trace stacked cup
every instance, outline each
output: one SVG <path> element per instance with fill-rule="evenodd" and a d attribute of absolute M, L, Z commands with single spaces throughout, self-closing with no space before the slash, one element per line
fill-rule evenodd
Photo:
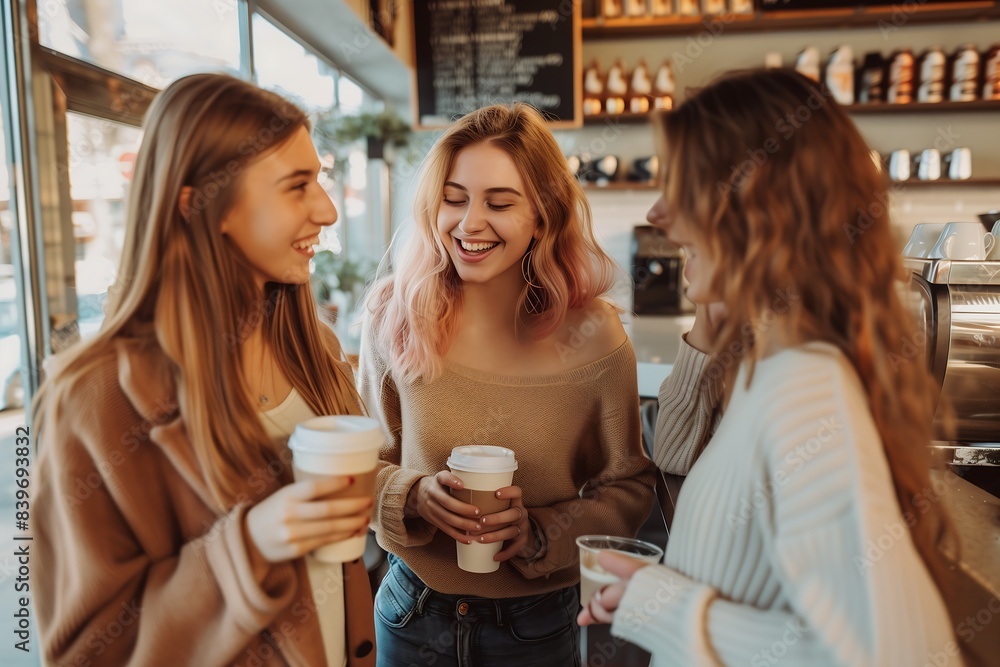
<path fill-rule="evenodd" d="M 977 222 L 950 222 L 946 224 L 920 223 L 915 226 L 903 251 L 905 257 L 936 259 L 948 259 L 966 261 L 982 261 L 988 259 L 1000 258 L 997 246 L 1000 241 L 1000 225 L 995 225 L 992 234 L 984 232 L 983 226 Z"/>

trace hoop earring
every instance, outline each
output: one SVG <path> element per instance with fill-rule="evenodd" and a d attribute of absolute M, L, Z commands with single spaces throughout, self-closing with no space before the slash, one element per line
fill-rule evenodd
<path fill-rule="evenodd" d="M 528 286 L 525 301 L 525 307 L 530 314 L 538 314 L 544 311 L 545 307 L 544 289 L 541 285 L 537 285 L 532 282 L 534 276 L 534 272 L 531 260 L 531 255 L 534 250 L 529 250 L 523 257 L 521 262 L 522 276 Z"/>

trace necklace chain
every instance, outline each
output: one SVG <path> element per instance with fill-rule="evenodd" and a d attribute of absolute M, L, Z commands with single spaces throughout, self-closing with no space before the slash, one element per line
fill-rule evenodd
<path fill-rule="evenodd" d="M 264 373 L 266 362 L 266 345 L 263 341 L 262 343 L 261 366 L 259 392 L 259 403 L 263 406 L 270 403 L 270 399 L 264 392 Z M 273 363 L 268 370 L 273 384 Z"/>

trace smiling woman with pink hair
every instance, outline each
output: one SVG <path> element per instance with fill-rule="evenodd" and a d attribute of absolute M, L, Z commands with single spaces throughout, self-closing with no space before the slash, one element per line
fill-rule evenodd
<path fill-rule="evenodd" d="M 361 393 L 371 413 L 380 417 L 388 438 L 378 479 L 373 523 L 380 543 L 390 552 L 391 568 L 375 600 L 380 666 L 411 665 L 414 654 L 448 667 L 460 664 L 542 666 L 579 664 L 576 585 L 580 575 L 575 537 L 591 533 L 634 534 L 651 507 L 652 465 L 641 451 L 635 355 L 614 309 L 601 299 L 612 285 L 613 265 L 593 237 L 588 206 L 554 139 L 536 110 L 521 104 L 488 106 L 459 119 L 434 146 L 424 163 L 414 207 L 415 230 L 392 270 L 374 286 L 368 301 L 361 359 Z M 497 496 L 511 501 L 510 509 L 487 515 L 450 495 L 463 486 L 444 464 L 454 446 L 470 444 L 500 445 L 514 450 L 519 465 L 512 485 L 499 490 Z M 503 542 L 495 574 L 474 574 L 458 569 L 455 544 Z"/>

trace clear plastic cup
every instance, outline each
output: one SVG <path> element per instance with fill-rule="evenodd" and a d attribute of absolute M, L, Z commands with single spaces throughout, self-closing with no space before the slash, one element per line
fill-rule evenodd
<path fill-rule="evenodd" d="M 664 552 L 662 548 L 647 542 L 630 538 L 602 535 L 590 535 L 577 538 L 576 542 L 580 550 L 581 585 L 580 600 L 582 606 L 586 607 L 594 593 L 605 586 L 620 581 L 619 577 L 607 571 L 598 564 L 598 555 L 604 551 L 610 551 L 649 564 L 659 564 Z"/>

